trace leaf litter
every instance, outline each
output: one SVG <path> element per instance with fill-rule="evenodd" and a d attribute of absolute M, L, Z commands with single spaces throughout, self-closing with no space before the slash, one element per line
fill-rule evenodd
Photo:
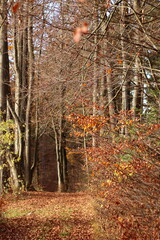
<path fill-rule="evenodd" d="M 0 222 L 0 240 L 94 240 L 94 236 L 93 224 L 94 218 L 93 201 L 91 197 L 85 193 L 64 193 L 42 192 L 23 192 L 20 196 L 16 197 L 10 196 L 5 200 L 5 204 L 3 208 L 3 216 Z"/>

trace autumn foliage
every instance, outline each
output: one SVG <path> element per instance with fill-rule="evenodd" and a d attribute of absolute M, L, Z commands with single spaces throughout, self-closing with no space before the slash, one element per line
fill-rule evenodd
<path fill-rule="evenodd" d="M 128 111 L 125 115 L 121 113 L 114 116 L 116 121 L 114 129 L 110 127 L 108 118 L 96 116 L 97 117 L 71 114 L 69 118 L 73 125 L 75 136 L 84 137 L 84 132 L 88 136 L 96 133 L 97 142 L 96 147 L 93 148 L 90 143 L 86 149 L 81 149 L 88 160 L 90 179 L 90 184 L 93 196 L 96 196 L 97 202 L 96 206 L 103 235 L 108 239 L 158 239 L 158 235 L 160 223 L 158 215 L 159 211 L 160 182 L 159 171 L 160 166 L 159 162 L 160 150 L 159 142 L 160 124 L 155 123 L 141 122 L 139 118 L 133 118 L 132 111 Z M 128 135 L 120 134 L 123 127 L 127 128 Z"/>
<path fill-rule="evenodd" d="M 15 3 L 12 8 L 13 13 L 16 14 L 20 7 L 20 2 L 19 1 Z"/>
<path fill-rule="evenodd" d="M 76 43 L 78 43 L 80 40 L 82 35 L 87 33 L 88 31 L 88 23 L 87 22 L 83 22 L 81 26 L 76 28 L 74 32 L 74 34 L 73 38 Z"/>

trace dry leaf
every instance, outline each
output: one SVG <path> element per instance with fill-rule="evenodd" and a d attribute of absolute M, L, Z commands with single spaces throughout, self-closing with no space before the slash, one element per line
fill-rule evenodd
<path fill-rule="evenodd" d="M 12 8 L 13 13 L 15 14 L 18 10 L 20 6 L 20 2 L 17 2 L 17 4 L 16 2 Z"/>
<path fill-rule="evenodd" d="M 80 41 L 81 37 L 82 34 L 81 29 L 80 27 L 77 27 L 74 32 L 74 37 L 73 38 L 76 43 L 78 43 Z"/>
<path fill-rule="evenodd" d="M 105 71 L 109 74 L 113 73 L 112 72 L 112 69 L 110 69 L 112 68 L 108 69 Z"/>
<path fill-rule="evenodd" d="M 87 33 L 88 31 L 88 24 L 89 23 L 85 22 L 82 24 L 81 31 L 83 33 Z"/>
<path fill-rule="evenodd" d="M 83 22 L 81 27 L 77 27 L 74 32 L 74 37 L 73 38 L 76 43 L 78 43 L 80 41 L 82 34 L 84 34 L 88 32 L 88 23 L 87 22 Z"/>

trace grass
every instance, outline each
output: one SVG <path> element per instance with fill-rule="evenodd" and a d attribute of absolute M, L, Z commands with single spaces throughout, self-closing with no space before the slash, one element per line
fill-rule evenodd
<path fill-rule="evenodd" d="M 65 238 L 66 237 L 70 235 L 72 231 L 72 226 L 67 224 L 65 224 L 64 223 L 63 228 L 60 234 L 59 233 L 60 236 Z"/>
<path fill-rule="evenodd" d="M 16 209 L 8 209 L 10 210 L 5 210 L 7 211 L 3 212 L 3 216 L 6 218 L 15 218 L 24 216 L 29 214 L 30 212 L 30 210 L 24 210 L 20 209 L 22 210 Z"/>
<path fill-rule="evenodd" d="M 71 214 L 75 211 L 73 209 L 69 209 L 65 208 L 67 209 L 63 209 L 61 213 L 60 211 L 60 216 L 61 220 L 64 220 L 65 221 L 70 219 L 71 218 Z"/>
<path fill-rule="evenodd" d="M 91 222 L 90 223 L 91 218 L 90 213 L 91 215 L 90 204 L 88 208 L 88 197 L 86 200 L 86 195 L 79 196 L 71 194 L 63 195 L 65 194 L 58 195 L 55 193 L 46 193 L 46 196 L 40 192 L 33 193 L 28 192 L 25 196 L 18 196 L 18 198 L 7 197 L 6 204 L 3 210 L 4 231 L 0 228 L 3 239 L 7 236 L 10 240 L 14 231 L 14 239 L 19 239 L 19 232 L 23 231 L 22 232 L 27 239 L 43 240 L 50 239 L 74 239 L 74 236 L 81 238 L 83 234 L 87 236 L 90 234 Z M 9 230 L 13 228 L 13 232 Z"/>

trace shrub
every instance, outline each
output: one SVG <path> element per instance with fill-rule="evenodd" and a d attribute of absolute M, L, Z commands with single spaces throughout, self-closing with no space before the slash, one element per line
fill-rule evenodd
<path fill-rule="evenodd" d="M 92 147 L 88 141 L 87 148 L 83 149 L 85 157 L 87 157 L 90 176 L 90 184 L 92 193 L 96 200 L 96 206 L 99 225 L 103 234 L 103 239 L 114 240 L 122 240 L 126 239 L 139 240 L 159 239 L 160 227 L 160 179 L 160 140 L 159 136 L 160 132 L 160 124 L 145 121 L 141 122 L 137 117 L 137 119 L 132 116 L 132 110 L 125 114 L 120 114 L 115 117 L 114 129 L 109 122 L 107 118 L 95 117 L 91 116 L 83 117 L 74 115 L 71 119 L 76 129 L 76 135 L 83 130 L 88 138 L 94 134 L 97 143 L 96 147 Z M 127 134 L 122 134 L 124 127 Z M 81 133 L 77 135 L 84 137 Z"/>

